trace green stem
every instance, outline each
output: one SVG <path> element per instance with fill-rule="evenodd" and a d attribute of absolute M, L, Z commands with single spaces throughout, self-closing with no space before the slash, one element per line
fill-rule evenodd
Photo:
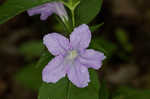
<path fill-rule="evenodd" d="M 68 21 L 64 22 L 64 24 L 68 32 L 70 33 L 71 31 L 70 27 L 68 22 L 66 22 Z"/>
<path fill-rule="evenodd" d="M 72 19 L 73 29 L 75 26 L 75 19 L 74 10 L 71 10 L 72 15 Z"/>
<path fill-rule="evenodd" d="M 71 87 L 71 83 L 68 79 L 68 84 L 67 91 L 67 95 L 66 99 L 70 99 L 70 91 Z"/>
<path fill-rule="evenodd" d="M 59 17 L 57 15 L 56 17 L 57 21 L 61 24 L 62 24 L 63 27 L 64 25 L 65 32 L 67 32 L 66 36 L 68 36 L 72 30 L 71 29 L 69 21 L 65 20 L 66 21 L 61 21 Z"/>
<path fill-rule="evenodd" d="M 72 2 L 74 1 L 70 0 L 71 4 L 74 3 Z"/>
<path fill-rule="evenodd" d="M 73 26 L 73 29 L 75 27 L 75 15 L 74 15 L 74 10 L 76 9 L 73 6 L 75 5 L 73 5 L 73 0 L 70 0 L 70 5 L 72 6 L 70 7 L 71 13 L 72 14 L 72 26 Z M 73 8 L 72 8 L 73 7 Z"/>

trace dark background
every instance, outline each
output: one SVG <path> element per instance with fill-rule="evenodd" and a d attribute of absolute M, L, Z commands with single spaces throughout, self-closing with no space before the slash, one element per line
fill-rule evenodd
<path fill-rule="evenodd" d="M 131 86 L 135 88 L 146 89 L 150 89 L 150 5 L 150 0 L 104 0 L 103 6 L 101 11 L 95 19 L 90 25 L 97 24 L 101 22 L 105 23 L 100 29 L 92 34 L 104 37 L 108 41 L 114 44 L 118 48 L 112 54 L 112 55 L 105 63 L 102 69 L 99 71 L 100 77 L 105 79 L 110 90 L 115 90 L 119 86 L 123 85 L 127 85 Z M 36 99 L 37 91 L 33 91 L 29 88 L 24 87 L 23 85 L 19 83 L 14 79 L 14 75 L 23 67 L 27 64 L 24 56 L 19 53 L 19 47 L 25 42 L 33 40 L 42 40 L 44 33 L 51 32 L 55 30 L 54 24 L 56 24 L 53 16 L 49 17 L 48 21 L 41 22 L 38 16 L 29 17 L 26 12 L 24 12 L 5 23 L 0 26 L 0 99 Z M 125 32 L 125 36 L 129 39 L 128 40 L 129 45 L 133 48 L 130 50 L 126 49 L 126 46 L 122 45 L 118 39 L 120 39 L 116 36 L 116 32 L 120 29 Z M 35 61 L 39 59 L 36 56 L 33 60 Z M 0 0 L 0 4 L 6 1 L 4 0 Z"/>

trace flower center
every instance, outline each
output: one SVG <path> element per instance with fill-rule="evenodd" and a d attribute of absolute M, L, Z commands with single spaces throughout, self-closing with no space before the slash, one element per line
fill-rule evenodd
<path fill-rule="evenodd" d="M 73 50 L 69 52 L 67 56 L 67 59 L 72 60 L 74 60 L 78 55 L 77 51 L 75 50 Z"/>

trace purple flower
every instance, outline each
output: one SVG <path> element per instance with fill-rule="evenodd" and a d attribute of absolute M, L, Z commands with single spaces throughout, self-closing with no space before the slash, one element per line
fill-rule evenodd
<path fill-rule="evenodd" d="M 31 16 L 32 16 L 36 14 L 41 14 L 40 18 L 41 20 L 45 20 L 49 17 L 47 16 L 50 16 L 54 13 L 58 15 L 63 21 L 68 20 L 68 16 L 63 4 L 60 2 L 50 2 L 52 3 L 48 3 L 35 7 L 36 8 L 32 8 L 27 11 L 30 17 Z"/>
<path fill-rule="evenodd" d="M 90 81 L 88 69 L 89 68 L 99 69 L 101 67 L 102 63 L 102 62 L 105 58 L 104 54 L 100 52 L 96 51 L 92 49 L 85 49 L 88 47 L 91 40 L 91 31 L 90 31 L 88 26 L 84 24 L 74 29 L 74 30 L 70 36 L 70 42 L 68 39 L 61 35 L 57 33 L 54 33 L 48 34 L 45 36 L 44 37 L 44 43 L 48 49 L 50 53 L 56 57 L 50 61 L 44 69 L 42 73 L 43 81 L 47 82 L 48 83 L 56 83 L 58 80 L 67 75 L 70 81 L 78 87 L 82 88 L 88 86 L 88 84 Z"/>

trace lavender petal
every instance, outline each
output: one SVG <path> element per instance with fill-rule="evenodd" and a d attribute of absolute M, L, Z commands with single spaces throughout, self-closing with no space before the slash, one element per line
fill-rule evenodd
<path fill-rule="evenodd" d="M 56 56 L 53 60 L 52 58 L 52 62 L 51 60 L 43 70 L 42 75 L 42 77 L 43 81 L 49 83 L 55 83 L 60 79 L 63 77 L 65 77 L 67 69 L 67 67 L 64 63 L 64 57 L 60 55 L 61 56 Z"/>
<path fill-rule="evenodd" d="M 67 73 L 68 77 L 71 82 L 72 80 L 72 83 L 76 85 L 78 87 L 82 88 L 88 86 L 88 82 L 90 82 L 89 74 L 88 69 L 88 68 L 80 64 L 78 63 L 80 62 L 75 62 L 73 66 L 72 65 L 70 69 Z"/>
<path fill-rule="evenodd" d="M 80 55 L 80 57 L 78 57 L 78 61 L 82 64 L 84 64 L 84 66 L 87 66 L 89 68 L 99 69 L 102 65 L 102 61 L 106 58 L 103 53 L 90 49 L 87 50 Z"/>
<path fill-rule="evenodd" d="M 63 36 L 57 33 L 50 33 L 52 34 L 48 34 L 44 36 L 43 42 L 51 53 L 56 56 L 62 54 L 64 55 L 69 48 L 69 40 Z"/>
<path fill-rule="evenodd" d="M 79 27 L 75 28 L 71 35 L 70 36 L 70 43 L 73 48 L 73 49 L 77 49 L 80 50 L 84 49 L 88 47 L 91 40 L 91 32 L 89 28 L 86 24 L 82 24 L 84 25 L 80 25 Z"/>

